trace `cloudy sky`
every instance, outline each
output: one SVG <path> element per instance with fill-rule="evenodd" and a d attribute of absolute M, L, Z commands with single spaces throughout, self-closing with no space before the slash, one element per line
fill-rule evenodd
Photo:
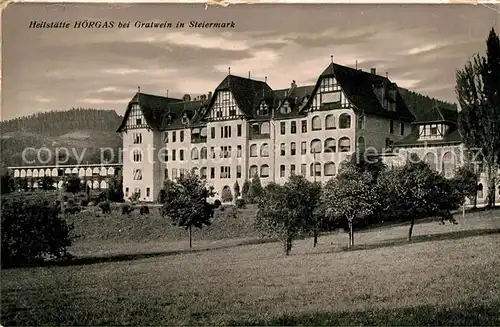
<path fill-rule="evenodd" d="M 89 4 L 52 5 L 19 3 L 10 5 L 2 12 L 2 74 L 2 120 L 48 110 L 64 110 L 74 107 L 100 108 L 114 110 L 121 114 L 139 86 L 142 92 L 148 93 L 181 97 L 186 93 L 196 95 L 212 91 L 231 69 L 232 74 L 247 76 L 250 70 L 252 78 L 263 79 L 266 75 L 271 88 L 285 88 L 295 79 L 298 85 L 313 84 L 328 63 L 332 54 L 336 63 L 354 67 L 357 59 L 359 68 L 367 70 L 374 66 L 380 74 L 389 73 L 389 78 L 401 86 L 448 101 L 456 102 L 454 87 L 456 69 L 462 67 L 472 54 L 485 51 L 485 41 L 490 29 L 500 25 L 499 13 L 482 6 L 456 5 L 232 5 L 228 7 L 210 7 L 206 10 L 204 4 L 131 4 L 111 5 Z M 235 21 L 235 29 L 144 29 L 131 27 L 127 29 L 29 29 L 30 21 L 66 21 L 72 23 L 84 20 L 147 22 L 151 21 L 188 22 L 192 20 L 212 22 Z"/>

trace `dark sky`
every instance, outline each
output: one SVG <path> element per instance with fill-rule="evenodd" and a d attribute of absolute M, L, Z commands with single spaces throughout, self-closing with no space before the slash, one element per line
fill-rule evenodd
<path fill-rule="evenodd" d="M 227 7 L 208 7 L 207 11 L 204 4 L 53 4 L 15 3 L 2 11 L 2 73 L 2 120 L 48 110 L 64 110 L 74 107 L 89 107 L 115 110 L 121 114 L 139 86 L 142 92 L 178 96 L 188 93 L 195 95 L 213 90 L 228 72 L 229 65 L 232 74 L 247 76 L 250 70 L 252 78 L 263 79 L 266 75 L 271 88 L 287 88 L 293 79 L 300 85 L 315 83 L 317 77 L 329 63 L 332 54 L 336 63 L 354 67 L 357 59 L 359 68 L 367 70 L 375 66 L 380 74 L 389 73 L 389 77 L 400 86 L 448 101 L 456 102 L 454 90 L 456 69 L 462 68 L 469 57 L 478 52 L 485 53 L 488 31 L 494 26 L 499 31 L 500 15 L 495 11 L 480 5 L 310 5 L 231 5 Z M 192 20 L 212 22 L 235 21 L 235 29 L 142 29 L 131 27 L 127 29 L 29 29 L 29 21 L 69 21 L 85 20 L 147 22 L 151 21 L 188 22 Z"/>

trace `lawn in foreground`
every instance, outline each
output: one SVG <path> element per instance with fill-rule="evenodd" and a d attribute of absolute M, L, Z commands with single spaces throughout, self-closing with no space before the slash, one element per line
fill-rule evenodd
<path fill-rule="evenodd" d="M 482 219 L 476 218 L 462 221 L 457 225 L 420 224 L 415 232 L 420 241 L 411 244 L 395 246 L 390 242 L 384 245 L 383 240 L 405 237 L 406 226 L 360 233 L 355 237 L 358 245 L 372 245 L 358 251 L 341 251 L 346 240 L 344 234 L 321 236 L 318 248 L 312 248 L 312 239 L 297 241 L 289 257 L 284 256 L 279 243 L 252 245 L 138 260 L 65 267 L 45 267 L 6 270 L 2 272 L 2 325 L 103 325 L 233 324 L 390 324 L 401 325 L 444 324 L 477 325 L 481 324 L 500 325 L 500 280 L 499 235 L 490 233 L 500 227 L 497 217 Z M 431 233 L 441 233 L 444 237 L 424 239 Z"/>

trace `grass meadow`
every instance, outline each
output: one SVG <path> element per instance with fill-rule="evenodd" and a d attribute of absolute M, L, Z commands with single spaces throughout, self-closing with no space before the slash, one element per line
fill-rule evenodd
<path fill-rule="evenodd" d="M 2 270 L 1 287 L 1 325 L 294 325 L 298 324 L 327 325 L 500 325 L 500 211 L 477 212 L 457 217 L 459 225 L 441 225 L 436 221 L 417 224 L 414 230 L 414 240 L 410 245 L 406 240 L 408 227 L 395 225 L 355 233 L 355 249 L 346 251 L 348 234 L 334 232 L 320 237 L 318 246 L 314 249 L 310 238 L 295 241 L 290 257 L 285 256 L 281 243 L 261 241 L 253 228 L 253 208 L 238 210 L 230 208 L 216 214 L 213 225 L 193 234 L 193 249 L 188 248 L 187 232 L 172 226 L 157 214 L 121 216 L 117 214 L 99 217 L 91 212 L 82 212 L 70 218 L 80 236 L 70 250 L 77 257 L 73 262 L 37 267 Z"/>

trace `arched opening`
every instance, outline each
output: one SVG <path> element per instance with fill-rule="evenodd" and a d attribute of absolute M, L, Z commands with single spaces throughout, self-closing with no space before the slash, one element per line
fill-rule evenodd
<path fill-rule="evenodd" d="M 263 143 L 261 146 L 260 156 L 263 157 L 269 157 L 269 145 L 267 143 Z"/>
<path fill-rule="evenodd" d="M 256 144 L 252 144 L 250 147 L 250 157 L 257 157 L 258 149 L 257 151 L 257 146 Z"/>
<path fill-rule="evenodd" d="M 442 170 L 444 173 L 445 177 L 450 178 L 453 176 L 456 166 L 456 156 L 454 152 L 450 151 L 448 151 L 443 155 L 442 164 Z"/>
<path fill-rule="evenodd" d="M 336 152 L 336 142 L 334 138 L 329 138 L 325 140 L 324 149 L 325 152 Z"/>
<path fill-rule="evenodd" d="M 322 145 L 320 140 L 318 139 L 313 139 L 310 144 L 311 150 L 310 148 L 311 153 L 321 153 L 322 151 Z"/>
<path fill-rule="evenodd" d="M 432 170 L 437 171 L 436 156 L 436 154 L 432 152 L 428 152 L 424 157 L 424 161 Z"/>
<path fill-rule="evenodd" d="M 269 122 L 263 122 L 261 125 L 261 130 L 260 128 L 261 134 L 269 134 L 270 132 L 270 126 Z"/>
<path fill-rule="evenodd" d="M 321 164 L 318 162 L 314 162 L 316 163 L 311 163 L 310 168 L 310 176 L 321 176 Z"/>
<path fill-rule="evenodd" d="M 319 116 L 314 116 L 312 119 L 312 130 L 321 130 L 321 120 Z"/>
<path fill-rule="evenodd" d="M 340 115 L 339 120 L 339 128 L 342 129 L 346 129 L 351 128 L 351 117 L 349 114 L 345 113 L 344 113 Z"/>
<path fill-rule="evenodd" d="M 191 151 L 191 160 L 198 160 L 199 158 L 199 153 L 197 148 L 193 148 Z"/>
<path fill-rule="evenodd" d="M 477 198 L 482 199 L 483 199 L 484 195 L 483 190 L 483 185 L 481 182 L 479 185 L 478 183 L 477 190 Z"/>
<path fill-rule="evenodd" d="M 100 186 L 101 189 L 106 189 L 108 186 L 106 181 L 101 181 Z"/>
<path fill-rule="evenodd" d="M 349 152 L 351 151 L 351 147 L 350 140 L 348 137 L 341 137 L 343 138 L 339 139 L 339 151 L 342 152 Z"/>
<path fill-rule="evenodd" d="M 91 168 L 87 168 L 86 170 L 86 174 L 84 175 L 88 176 L 92 176 L 92 169 Z"/>
<path fill-rule="evenodd" d="M 358 137 L 357 146 L 357 151 L 361 153 L 363 153 L 365 150 L 365 141 L 364 137 Z"/>
<path fill-rule="evenodd" d="M 84 168 L 80 168 L 79 171 L 79 177 L 84 177 L 85 175 L 85 169 Z"/>
<path fill-rule="evenodd" d="M 252 165 L 251 167 L 250 165 L 249 172 L 249 177 L 252 178 L 258 173 L 258 167 L 256 165 Z"/>
<path fill-rule="evenodd" d="M 326 162 L 324 166 L 324 175 L 327 176 L 334 176 L 336 172 L 335 162 Z"/>
<path fill-rule="evenodd" d="M 334 115 L 332 114 L 330 114 L 325 117 L 325 129 L 334 129 L 335 127 L 335 122 Z"/>
<path fill-rule="evenodd" d="M 261 166 L 260 171 L 260 177 L 267 178 L 265 177 L 269 177 L 269 166 L 266 164 L 265 164 Z"/>
<path fill-rule="evenodd" d="M 32 173 L 32 176 L 35 177 L 39 177 L 39 171 L 36 169 L 34 169 Z"/>

